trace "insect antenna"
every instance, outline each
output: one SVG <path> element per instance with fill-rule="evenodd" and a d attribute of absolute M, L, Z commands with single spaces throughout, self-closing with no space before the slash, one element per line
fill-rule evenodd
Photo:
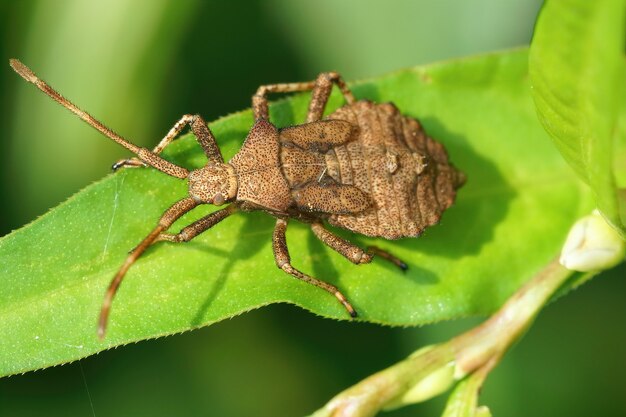
<path fill-rule="evenodd" d="M 141 160 L 159 170 L 169 175 L 183 179 L 187 177 L 190 172 L 186 169 L 176 165 L 160 157 L 146 149 L 138 146 L 130 142 L 78 107 L 59 93 L 44 81 L 36 76 L 34 72 L 20 61 L 16 59 L 10 59 L 9 62 L 14 71 L 27 81 L 36 85 L 42 91 L 61 105 L 69 110 L 88 124 L 109 138 L 139 156 Z"/>

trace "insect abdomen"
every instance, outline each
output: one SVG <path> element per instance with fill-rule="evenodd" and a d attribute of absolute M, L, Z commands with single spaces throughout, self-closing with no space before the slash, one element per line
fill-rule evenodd
<path fill-rule="evenodd" d="M 416 120 L 402 115 L 392 103 L 378 104 L 367 101 L 359 101 L 353 104 L 345 106 L 332 113 L 328 118 L 348 121 L 359 127 L 358 138 L 343 145 L 337 146 L 326 154 L 327 174 L 340 183 L 353 185 L 370 195 L 373 205 L 369 210 L 356 214 L 331 214 L 328 218 L 329 223 L 369 236 L 379 236 L 390 239 L 420 235 L 425 228 L 438 222 L 443 211 L 453 203 L 457 189 L 463 182 L 463 175 L 449 163 L 447 154 L 442 145 L 427 136 Z"/>

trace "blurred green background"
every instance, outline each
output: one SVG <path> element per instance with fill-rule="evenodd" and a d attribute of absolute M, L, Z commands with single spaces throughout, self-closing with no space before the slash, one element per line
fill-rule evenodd
<path fill-rule="evenodd" d="M 16 56 L 73 101 L 134 142 L 151 148 L 183 113 L 200 113 L 208 120 L 248 107 L 251 95 L 260 84 L 313 79 L 320 71 L 338 70 L 349 80 L 370 77 L 412 65 L 528 44 L 541 0 L 462 0 L 400 1 L 328 0 L 132 1 L 0 1 L 1 53 L 6 64 L 1 72 L 0 235 L 19 228 L 94 180 L 109 174 L 110 163 L 128 154 L 68 113 L 9 70 L 8 59 Z M 0 380 L 0 416 L 44 416 L 90 415 L 103 416 L 165 416 L 170 415 L 271 416 L 304 415 L 319 407 L 340 390 L 397 361 L 422 345 L 444 340 L 480 321 L 475 318 L 410 330 L 324 320 L 291 306 L 269 307 L 192 333 L 120 348 L 64 366 Z M 626 416 L 626 335 L 622 323 L 626 316 L 624 264 L 548 307 L 530 332 L 505 359 L 488 380 L 481 399 L 499 416 Z M 444 398 L 385 414 L 390 416 L 437 415 L 442 411 Z"/>

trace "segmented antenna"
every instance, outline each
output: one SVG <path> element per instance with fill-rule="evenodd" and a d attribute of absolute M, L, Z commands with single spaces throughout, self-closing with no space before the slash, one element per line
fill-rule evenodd
<path fill-rule="evenodd" d="M 103 124 L 88 113 L 82 110 L 70 101 L 64 97 L 44 81 L 36 76 L 34 72 L 20 61 L 16 59 L 10 59 L 9 62 L 14 71 L 27 81 L 36 85 L 42 91 L 58 103 L 72 112 L 88 124 L 93 127 L 106 136 L 132 152 L 138 155 L 141 160 L 159 170 L 169 175 L 183 179 L 188 177 L 189 171 L 166 160 L 153 153 L 130 142 Z"/>

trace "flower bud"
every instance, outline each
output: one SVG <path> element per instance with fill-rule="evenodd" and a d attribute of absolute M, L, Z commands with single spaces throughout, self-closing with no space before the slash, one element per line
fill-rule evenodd
<path fill-rule="evenodd" d="M 623 261 L 626 255 L 626 243 L 619 235 L 604 219 L 598 211 L 594 210 L 592 214 L 579 219 L 570 230 L 562 250 L 560 261 L 561 265 L 568 269 L 583 272 L 598 271 L 608 269 Z"/>

